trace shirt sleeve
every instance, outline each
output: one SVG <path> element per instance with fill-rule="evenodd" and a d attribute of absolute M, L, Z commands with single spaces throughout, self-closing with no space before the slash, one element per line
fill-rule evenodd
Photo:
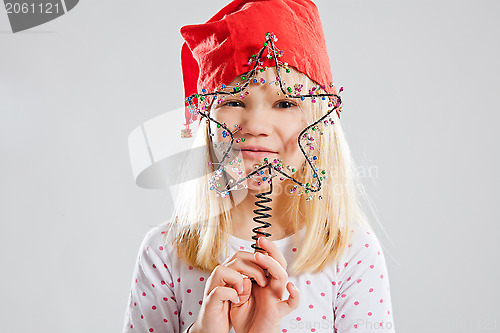
<path fill-rule="evenodd" d="M 162 236 L 165 232 L 157 226 L 151 230 L 145 237 L 140 247 L 134 270 L 129 299 L 125 314 L 123 333 L 131 333 L 138 332 L 142 333 L 153 332 L 179 332 L 179 309 L 174 292 L 172 277 L 171 273 L 169 269 L 168 258 Z"/>
<path fill-rule="evenodd" d="M 338 289 L 334 311 L 335 315 L 335 332 L 344 333 L 382 332 L 395 333 L 392 311 L 388 273 L 382 248 L 376 235 L 365 227 L 360 227 L 354 231 L 354 234 L 345 256 L 338 266 L 337 270 L 339 279 L 338 284 Z"/>

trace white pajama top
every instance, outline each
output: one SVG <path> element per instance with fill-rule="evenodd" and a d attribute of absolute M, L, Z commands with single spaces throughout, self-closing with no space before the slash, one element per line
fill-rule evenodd
<path fill-rule="evenodd" d="M 346 250 L 339 261 L 326 267 L 320 273 L 304 273 L 287 278 L 300 290 L 300 304 L 298 308 L 281 319 L 281 333 L 318 332 L 356 333 L 373 332 L 395 333 L 388 275 L 385 259 L 378 238 L 364 226 L 360 225 L 353 231 L 353 236 Z M 125 313 L 123 333 L 155 333 L 167 332 L 184 333 L 197 318 L 202 303 L 205 284 L 210 274 L 199 270 L 189 265 L 178 257 L 170 239 L 166 240 L 166 231 L 171 223 L 165 222 L 149 230 L 140 247 L 134 270 L 129 298 Z M 296 255 L 295 236 L 291 236 L 273 241 L 283 254 L 290 268 Z M 253 253 L 252 242 L 230 236 L 230 244 L 229 258 L 239 250 Z M 226 258 L 223 252 L 219 259 L 219 263 L 224 262 Z M 287 299 L 289 294 L 286 289 L 283 299 Z M 301 238 L 305 232 L 304 227 L 300 232 Z M 233 328 L 228 332 L 235 333 Z"/>

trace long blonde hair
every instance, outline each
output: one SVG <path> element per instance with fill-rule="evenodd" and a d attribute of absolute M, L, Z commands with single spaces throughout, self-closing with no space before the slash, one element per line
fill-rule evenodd
<path fill-rule="evenodd" d="M 321 199 L 306 200 L 306 195 L 293 195 L 288 211 L 292 217 L 292 226 L 297 241 L 299 235 L 298 231 L 302 222 L 306 225 L 306 231 L 303 241 L 297 244 L 297 257 L 289 269 L 290 274 L 299 274 L 303 272 L 319 272 L 327 265 L 336 261 L 344 252 L 350 240 L 351 231 L 356 224 L 362 224 L 372 229 L 361 206 L 357 190 L 364 194 L 363 187 L 358 174 L 339 120 L 333 112 L 334 125 L 324 126 L 322 135 L 315 137 L 315 154 L 318 158 L 314 165 L 320 170 L 324 169 L 328 178 L 322 182 Z M 201 120 L 195 141 L 203 142 L 207 145 L 202 154 L 187 159 L 184 170 L 192 171 L 197 166 L 200 177 L 180 184 L 169 231 L 173 236 L 178 255 L 191 265 L 199 269 L 210 272 L 219 264 L 218 260 L 222 250 L 228 251 L 227 242 L 232 231 L 231 224 L 231 209 L 234 205 L 232 196 L 224 198 L 216 196 L 215 191 L 209 189 L 209 181 L 214 171 L 213 167 L 208 163 L 213 161 L 210 150 L 211 140 L 206 122 Z M 328 113 L 328 100 L 317 98 L 315 103 L 303 109 L 309 124 Z M 319 86 L 303 74 L 293 69 L 287 79 L 301 83 L 305 91 Z M 312 183 L 313 172 L 312 168 L 302 168 L 296 175 L 297 180 Z"/>

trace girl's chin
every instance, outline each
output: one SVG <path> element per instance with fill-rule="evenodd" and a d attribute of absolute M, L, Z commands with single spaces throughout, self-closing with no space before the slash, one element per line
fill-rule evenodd
<path fill-rule="evenodd" d="M 260 183 L 259 185 L 259 181 L 251 178 L 247 180 L 247 184 L 248 188 L 247 189 L 251 191 L 268 191 L 269 187 L 269 185 L 267 181 L 260 181 Z"/>
<path fill-rule="evenodd" d="M 263 181 L 261 178 L 263 176 L 253 176 L 253 178 L 249 178 L 246 182 L 247 188 L 248 191 L 260 193 L 261 192 L 266 192 L 270 190 L 270 185 L 268 180 Z M 279 179 L 279 176 L 275 176 L 272 181 L 273 187 L 273 192 L 284 182 Z"/>

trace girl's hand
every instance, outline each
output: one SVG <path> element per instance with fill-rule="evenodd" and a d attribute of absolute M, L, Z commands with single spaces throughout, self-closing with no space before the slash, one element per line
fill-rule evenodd
<path fill-rule="evenodd" d="M 277 247 L 274 243 L 261 236 L 258 241 L 258 246 L 266 250 L 269 255 L 267 256 L 257 252 L 253 254 L 257 263 L 263 268 L 267 268 L 269 273 L 268 282 L 267 286 L 261 286 L 254 284 L 246 277 L 243 282 L 243 291 L 240 295 L 240 303 L 232 303 L 229 312 L 231 323 L 237 333 L 242 332 L 279 332 L 281 318 L 299 307 L 300 299 L 300 293 L 291 282 L 287 283 L 288 275 L 286 272 L 287 262 Z M 280 300 L 286 287 L 290 295 L 288 299 L 284 301 Z"/>
<path fill-rule="evenodd" d="M 249 294 L 245 296 L 245 290 L 252 286 L 248 277 L 253 277 L 263 288 L 267 283 L 267 279 L 263 270 L 254 258 L 254 254 L 242 251 L 238 251 L 235 255 L 228 259 L 222 264 L 217 266 L 212 272 L 206 283 L 202 305 L 197 319 L 189 330 L 189 333 L 205 332 L 216 333 L 227 333 L 231 327 L 229 316 L 230 303 L 235 304 L 243 304 L 243 300 L 248 300 Z"/>

